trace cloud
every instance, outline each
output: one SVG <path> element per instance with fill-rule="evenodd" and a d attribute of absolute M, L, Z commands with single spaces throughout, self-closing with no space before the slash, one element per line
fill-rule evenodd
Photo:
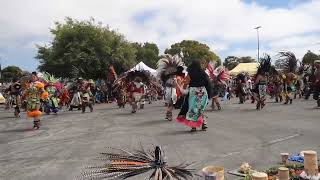
<path fill-rule="evenodd" d="M 256 56 L 256 33 L 253 28 L 258 25 L 263 26 L 260 31 L 261 41 L 267 52 L 275 52 L 279 49 L 291 49 L 297 51 L 299 55 L 310 47 L 316 50 L 317 46 L 311 46 L 313 40 L 319 41 L 320 28 L 318 21 L 320 17 L 320 4 L 319 0 L 308 1 L 294 5 L 293 1 L 288 1 L 290 8 L 272 8 L 255 3 L 246 3 L 240 0 L 228 0 L 224 1 L 218 0 L 192 0 L 188 1 L 182 0 L 107 0 L 9 0 L 0 0 L 0 25 L 0 48 L 4 48 L 8 51 L 25 52 L 35 43 L 48 43 L 51 37 L 48 29 L 53 27 L 55 21 L 61 21 L 67 16 L 78 19 L 88 19 L 92 17 L 106 25 L 117 30 L 122 33 L 131 41 L 143 42 L 148 41 L 157 43 L 162 51 L 173 43 L 186 39 L 199 40 L 208 44 L 214 50 L 225 55 L 247 55 Z M 16 59 L 21 57 L 12 55 L 8 58 Z M 241 44 L 251 44 L 251 46 L 245 46 Z M 34 58 L 29 54 L 30 59 Z"/>

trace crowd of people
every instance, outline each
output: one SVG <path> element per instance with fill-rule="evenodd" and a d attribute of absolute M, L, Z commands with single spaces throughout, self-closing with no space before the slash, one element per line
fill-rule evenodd
<path fill-rule="evenodd" d="M 126 104 L 131 104 L 131 113 L 137 113 L 139 109 L 143 109 L 146 103 L 150 104 L 154 101 L 159 100 L 164 100 L 166 108 L 165 119 L 171 122 L 174 118 L 172 113 L 173 109 L 181 109 L 176 120 L 191 128 L 192 133 L 198 129 L 207 130 L 207 126 L 204 113 L 208 105 L 211 105 L 212 110 L 221 110 L 221 100 L 227 100 L 233 97 L 239 97 L 239 105 L 250 99 L 251 103 L 256 103 L 256 110 L 264 109 L 268 95 L 275 99 L 276 103 L 292 104 L 294 98 L 301 98 L 304 96 L 307 100 L 312 94 L 317 103 L 317 107 L 320 107 L 320 60 L 316 60 L 312 66 L 302 64 L 298 67 L 296 58 L 289 53 L 285 53 L 280 56 L 285 59 L 286 65 L 282 70 L 278 70 L 271 66 L 271 58 L 267 55 L 259 60 L 259 66 L 256 74 L 252 76 L 244 72 L 232 77 L 224 67 L 218 66 L 213 62 L 205 63 L 199 63 L 207 61 L 193 61 L 187 68 L 179 55 L 172 56 L 166 55 L 158 61 L 157 77 L 145 70 L 137 70 L 123 73 L 118 77 L 113 67 L 109 67 L 109 74 L 106 81 L 85 80 L 79 77 L 73 80 L 61 80 L 47 73 L 41 74 L 34 72 L 28 77 L 24 77 L 20 79 L 14 78 L 10 84 L 3 89 L 3 93 L 6 99 L 6 109 L 14 108 L 14 117 L 20 117 L 21 110 L 26 111 L 28 117 L 33 118 L 34 122 L 33 129 L 40 129 L 40 118 L 43 113 L 48 114 L 58 114 L 63 107 L 67 107 L 70 112 L 75 109 L 85 113 L 88 108 L 91 113 L 96 103 L 109 103 L 116 102 L 119 108 L 124 108 Z"/>

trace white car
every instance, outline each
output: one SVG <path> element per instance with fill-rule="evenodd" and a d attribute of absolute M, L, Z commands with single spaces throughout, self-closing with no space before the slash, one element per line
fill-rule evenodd
<path fill-rule="evenodd" d="M 5 100 L 4 96 L 0 93 L 0 104 L 5 104 Z"/>

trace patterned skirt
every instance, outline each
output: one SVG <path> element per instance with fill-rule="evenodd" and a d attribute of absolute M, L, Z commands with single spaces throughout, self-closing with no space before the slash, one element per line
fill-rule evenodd
<path fill-rule="evenodd" d="M 188 107 L 188 111 L 186 115 L 186 117 L 179 117 L 178 116 L 177 121 L 186 125 L 190 127 L 200 127 L 204 122 L 204 112 L 208 104 L 208 95 L 207 91 L 205 87 L 190 87 L 189 92 L 189 96 L 188 103 L 189 101 Z"/>

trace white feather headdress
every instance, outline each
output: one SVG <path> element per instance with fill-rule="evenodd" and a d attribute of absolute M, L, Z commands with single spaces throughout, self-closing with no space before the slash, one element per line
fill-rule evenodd
<path fill-rule="evenodd" d="M 163 75 L 167 76 L 173 74 L 177 72 L 177 67 L 182 66 L 184 66 L 184 64 L 182 60 L 179 55 L 175 55 L 173 56 L 169 54 L 165 54 L 163 58 L 158 61 L 157 66 L 157 72 L 159 76 Z"/>

